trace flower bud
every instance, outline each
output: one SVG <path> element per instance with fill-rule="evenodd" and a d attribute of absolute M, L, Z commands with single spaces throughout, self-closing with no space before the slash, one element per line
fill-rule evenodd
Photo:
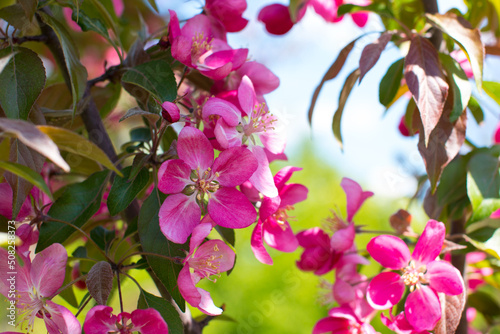
<path fill-rule="evenodd" d="M 162 109 L 162 117 L 169 122 L 172 123 L 179 121 L 180 117 L 180 111 L 178 107 L 175 103 L 167 101 L 166 101 L 161 104 Z"/>

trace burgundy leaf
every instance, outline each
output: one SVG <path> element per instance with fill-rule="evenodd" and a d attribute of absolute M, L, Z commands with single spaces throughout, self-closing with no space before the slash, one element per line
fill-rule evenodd
<path fill-rule="evenodd" d="M 422 123 L 419 123 L 420 133 L 418 148 L 421 155 L 424 161 L 431 185 L 431 193 L 435 191 L 437 183 L 441 175 L 443 170 L 448 164 L 458 153 L 465 140 L 467 114 L 465 112 L 453 123 L 449 120 L 453 102 L 453 96 L 450 96 L 446 103 L 445 110 L 440 117 L 436 126 L 429 135 L 427 145 L 425 145 L 424 131 Z"/>
<path fill-rule="evenodd" d="M 437 324 L 434 329 L 434 334 L 454 334 L 459 324 L 465 304 L 466 300 L 465 295 L 465 291 L 459 295 L 446 295 L 442 293 L 438 294 L 441 305 L 442 314 L 441 318 Z"/>
<path fill-rule="evenodd" d="M 350 43 L 341 50 L 337 58 L 325 74 L 320 83 L 316 88 L 313 95 L 309 109 L 308 114 L 308 118 L 310 126 L 312 123 L 312 118 L 315 105 L 320 92 L 325 82 L 331 80 L 336 77 L 342 68 L 349 54 L 353 50 L 354 45 L 358 38 L 357 38 Z"/>
<path fill-rule="evenodd" d="M 107 300 L 113 287 L 113 272 L 111 266 L 108 262 L 104 261 L 100 261 L 93 266 L 88 273 L 86 281 L 87 286 L 90 294 L 96 301 L 98 305 L 106 305 Z"/>
<path fill-rule="evenodd" d="M 435 128 L 439 121 L 448 95 L 448 85 L 441 69 L 438 53 L 434 46 L 426 39 L 417 35 L 412 39 L 409 50 L 405 62 L 405 78 L 410 91 L 412 94 L 419 110 L 423 125 L 422 134 L 424 134 L 425 145 L 427 147 L 432 130 Z"/>
<path fill-rule="evenodd" d="M 376 64 L 383 50 L 384 50 L 394 34 L 394 32 L 390 31 L 385 31 L 375 42 L 366 46 L 363 50 L 360 59 L 359 63 L 360 73 L 360 82 L 368 71 Z"/>

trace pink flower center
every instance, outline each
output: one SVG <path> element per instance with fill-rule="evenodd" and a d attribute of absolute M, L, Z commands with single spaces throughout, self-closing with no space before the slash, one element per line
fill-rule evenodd
<path fill-rule="evenodd" d="M 351 321 L 349 325 L 349 333 L 352 334 L 360 334 L 364 333 L 363 329 L 361 324 L 357 323 L 355 323 Z"/>
<path fill-rule="evenodd" d="M 257 133 L 266 132 L 269 130 L 274 130 L 274 123 L 278 120 L 266 107 L 265 102 L 256 106 L 252 112 L 249 119 L 248 123 L 244 125 L 243 129 L 244 133 L 249 138 L 253 133 Z"/>
<path fill-rule="evenodd" d="M 196 273 L 203 278 L 207 278 L 210 280 L 209 276 L 216 275 L 220 275 L 220 261 L 223 257 L 223 255 L 219 254 L 220 250 L 216 243 L 213 248 L 213 252 L 211 254 L 207 254 L 202 256 L 196 256 L 188 261 L 190 267 L 193 268 Z M 215 280 L 212 281 L 215 282 Z"/>
<path fill-rule="evenodd" d="M 198 201 L 203 202 L 206 194 L 207 199 L 211 199 L 211 194 L 217 191 L 220 187 L 219 183 L 213 179 L 220 176 L 220 172 L 211 173 L 211 168 L 209 168 L 205 171 L 202 174 L 199 168 L 193 171 L 192 172 L 191 180 L 194 181 L 192 185 L 188 186 L 188 190 L 196 193 L 196 197 Z"/>
<path fill-rule="evenodd" d="M 192 54 L 198 55 L 198 57 L 203 54 L 207 51 L 211 50 L 212 46 L 211 45 L 213 38 L 209 40 L 208 37 L 205 37 L 203 32 L 199 33 L 196 33 L 192 38 Z"/>
<path fill-rule="evenodd" d="M 405 285 L 410 286 L 411 291 L 419 284 L 426 284 L 428 283 L 424 276 L 426 270 L 426 266 L 422 265 L 417 268 L 414 261 L 410 261 L 409 265 L 403 269 L 403 273 L 402 278 Z"/>
<path fill-rule="evenodd" d="M 43 297 L 39 295 L 34 286 L 33 286 L 31 291 L 18 296 L 16 306 L 18 310 L 18 314 L 21 319 L 19 323 L 21 328 L 23 328 L 27 331 L 33 331 L 34 325 L 35 317 L 43 318 L 44 315 L 50 318 L 50 313 L 44 309 L 44 302 Z"/>
<path fill-rule="evenodd" d="M 295 209 L 292 205 L 285 205 L 287 206 L 278 209 L 271 217 L 273 217 L 282 229 L 283 231 L 287 229 L 287 227 L 286 222 L 292 218 L 294 218 L 294 216 L 290 216 L 287 212 Z"/>

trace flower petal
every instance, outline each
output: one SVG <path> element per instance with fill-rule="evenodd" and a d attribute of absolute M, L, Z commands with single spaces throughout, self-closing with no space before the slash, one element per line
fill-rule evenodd
<path fill-rule="evenodd" d="M 312 334 L 330 333 L 347 334 L 349 333 L 350 325 L 349 320 L 342 318 L 327 317 L 318 321 L 313 329 Z"/>
<path fill-rule="evenodd" d="M 190 179 L 191 169 L 185 162 L 179 159 L 173 160 L 168 160 L 163 163 L 160 167 L 158 174 L 158 189 L 166 194 L 174 194 L 182 192 L 183 190 L 188 184 L 193 183 Z"/>
<path fill-rule="evenodd" d="M 445 236 L 446 230 L 444 224 L 432 219 L 428 221 L 424 230 L 418 241 L 412 254 L 412 258 L 421 264 L 426 264 L 429 262 L 434 261 L 441 251 Z"/>
<path fill-rule="evenodd" d="M 426 286 L 421 286 L 419 288 L 409 294 L 405 303 L 405 312 L 406 318 L 416 331 L 431 330 L 434 328 L 441 317 L 441 308 L 438 296 L 432 289 Z"/>
<path fill-rule="evenodd" d="M 87 314 L 84 324 L 84 329 L 85 333 L 91 333 L 102 334 L 100 333 L 106 334 L 112 328 L 116 327 L 117 317 L 112 314 L 113 309 L 111 307 L 103 305 L 97 305 L 90 309 Z"/>
<path fill-rule="evenodd" d="M 222 309 L 217 307 L 216 307 L 210 295 L 210 293 L 200 288 L 196 288 L 201 296 L 201 301 L 198 306 L 199 310 L 208 315 L 215 316 L 222 314 Z"/>
<path fill-rule="evenodd" d="M 196 251 L 193 259 L 207 257 L 205 258 L 213 257 L 217 260 L 218 264 L 218 268 L 220 272 L 225 272 L 233 268 L 235 259 L 235 255 L 234 251 L 221 240 L 209 240 L 200 246 Z"/>
<path fill-rule="evenodd" d="M 354 224 L 352 221 L 347 227 L 337 230 L 332 236 L 330 240 L 330 244 L 332 249 L 338 252 L 344 252 L 350 248 L 351 248 L 354 242 L 355 234 L 355 229 Z"/>
<path fill-rule="evenodd" d="M 263 227 L 263 223 L 259 221 L 256 225 L 253 231 L 251 238 L 251 248 L 254 254 L 258 261 L 265 264 L 272 265 L 273 261 L 263 244 L 263 237 L 262 233 Z"/>
<path fill-rule="evenodd" d="M 51 321 L 55 324 L 56 330 L 52 333 L 57 334 L 66 334 L 81 333 L 81 324 L 73 314 L 73 313 L 63 306 L 56 304 L 50 300 L 48 300 L 46 306 L 50 313 L 50 320 L 44 317 L 45 322 L 46 320 L 47 329 L 49 329 L 48 322 Z M 87 331 L 85 332 L 90 333 L 94 333 L 99 334 L 99 332 Z M 106 330 L 103 334 L 108 332 Z M 49 333 L 52 334 L 50 330 Z"/>
<path fill-rule="evenodd" d="M 273 73 L 264 65 L 254 61 L 246 62 L 235 72 L 242 77 L 246 75 L 250 78 L 254 86 L 256 95 L 262 95 L 267 94 L 273 91 L 279 87 L 280 81 L 278 77 Z"/>
<path fill-rule="evenodd" d="M 430 287 L 438 292 L 442 292 L 448 295 L 456 295 L 461 294 L 464 290 L 464 282 L 459 270 L 449 263 L 444 261 L 433 261 L 427 264 L 427 271 L 425 276 L 429 282 Z"/>
<path fill-rule="evenodd" d="M 198 204 L 197 204 L 194 196 L 187 196 L 183 194 L 177 194 L 168 196 L 160 208 L 159 213 L 159 222 L 161 230 L 167 239 L 175 243 L 184 244 L 195 227 L 200 223 L 201 215 L 201 210 Z"/>
<path fill-rule="evenodd" d="M 212 196 L 208 203 L 208 211 L 211 217 L 218 225 L 229 228 L 244 228 L 249 226 L 255 222 L 257 214 L 254 207 L 248 200 L 245 195 L 234 188 L 223 188 L 216 191 Z"/>
<path fill-rule="evenodd" d="M 264 223 L 263 229 L 264 233 L 264 239 L 269 246 L 283 252 L 292 252 L 296 250 L 298 246 L 298 242 L 296 237 L 288 222 L 283 222 L 283 224 L 279 224 L 274 218 L 270 217 Z"/>
<path fill-rule="evenodd" d="M 251 149 L 258 162 L 258 167 L 254 174 L 250 177 L 249 181 L 253 184 L 255 188 L 261 192 L 265 196 L 270 197 L 274 197 L 278 196 L 278 191 L 274 183 L 273 177 L 271 171 L 269 167 L 269 163 L 263 148 L 258 146 L 252 146 Z"/>
<path fill-rule="evenodd" d="M 236 106 L 229 102 L 219 98 L 214 98 L 209 99 L 204 105 L 202 111 L 202 115 L 203 119 L 209 118 L 212 115 L 218 115 L 222 117 L 228 126 L 235 127 L 241 122 L 241 114 L 239 110 Z"/>
<path fill-rule="evenodd" d="M 193 127 L 187 126 L 180 131 L 178 138 L 177 149 L 179 158 L 185 162 L 193 170 L 200 168 L 201 172 L 205 171 L 213 164 L 214 155 L 212 146 L 206 136 L 199 130 Z"/>
<path fill-rule="evenodd" d="M 292 28 L 294 24 L 291 19 L 289 10 L 287 6 L 280 4 L 271 4 L 261 9 L 258 15 L 258 20 L 264 23 L 267 31 L 272 34 L 277 35 L 281 35 L 285 34 Z"/>
<path fill-rule="evenodd" d="M 367 250 L 372 257 L 384 267 L 397 270 L 403 268 L 409 263 L 411 256 L 407 245 L 400 239 L 394 236 L 386 235 L 382 235 L 374 238 L 367 244 Z"/>
<path fill-rule="evenodd" d="M 249 179 L 257 169 L 258 165 L 257 159 L 254 156 L 251 151 L 244 147 L 232 147 L 220 153 L 213 163 L 212 172 L 220 174 L 216 178 L 223 187 L 234 187 L 243 183 Z"/>
<path fill-rule="evenodd" d="M 350 222 L 361 206 L 366 199 L 373 196 L 373 192 L 367 191 L 363 191 L 360 185 L 356 182 L 348 178 L 343 178 L 341 182 L 341 186 L 346 194 L 347 202 L 347 221 Z"/>
<path fill-rule="evenodd" d="M 62 285 L 64 281 L 66 268 L 67 256 L 66 249 L 60 244 L 55 243 L 48 247 L 36 255 L 32 263 L 30 274 L 33 285 L 41 296 L 48 297 L 55 293 Z"/>
<path fill-rule="evenodd" d="M 355 291 L 352 285 L 339 278 L 336 278 L 333 287 L 333 295 L 336 302 L 340 305 L 348 303 L 355 300 Z"/>
<path fill-rule="evenodd" d="M 137 309 L 131 313 L 131 321 L 134 326 L 131 330 L 131 332 L 138 331 L 142 334 L 158 334 L 156 333 L 168 334 L 168 328 L 167 324 L 159 312 L 152 308 L 147 309 Z"/>
<path fill-rule="evenodd" d="M 405 285 L 399 274 L 392 272 L 382 272 L 373 278 L 367 288 L 367 302 L 375 309 L 381 310 L 388 309 L 399 302 L 405 290 Z"/>
<path fill-rule="evenodd" d="M 201 244 L 204 240 L 210 233 L 213 227 L 211 223 L 207 222 L 203 222 L 198 225 L 193 229 L 190 241 L 190 251 L 186 259 L 188 259 Z"/>
<path fill-rule="evenodd" d="M 303 201 L 307 199 L 308 192 L 308 188 L 301 184 L 286 184 L 280 191 L 281 203 L 281 207 L 284 207 L 288 205 L 293 205 L 299 202 Z"/>
<path fill-rule="evenodd" d="M 201 301 L 201 296 L 193 281 L 192 276 L 189 269 L 189 265 L 185 265 L 179 273 L 177 281 L 178 287 L 180 292 L 182 296 L 186 301 L 186 302 L 195 307 L 197 307 Z"/>
<path fill-rule="evenodd" d="M 219 119 L 215 125 L 214 134 L 218 143 L 223 150 L 228 148 L 242 146 L 242 140 L 243 134 L 239 132 L 236 128 L 228 125 L 223 119 Z"/>
<path fill-rule="evenodd" d="M 244 112 L 249 116 L 250 116 L 254 108 L 257 101 L 253 84 L 247 75 L 242 77 L 241 82 L 238 88 L 238 99 L 241 107 Z"/>
<path fill-rule="evenodd" d="M 261 206 L 259 209 L 259 218 L 261 221 L 265 221 L 268 217 L 275 213 L 279 208 L 281 203 L 281 198 L 278 196 L 272 198 L 266 197 L 263 198 Z"/>
<path fill-rule="evenodd" d="M 274 181 L 276 186 L 279 190 L 281 193 L 281 190 L 292 176 L 294 172 L 303 170 L 301 169 L 303 168 L 291 166 L 287 166 L 279 170 L 274 177 Z"/>

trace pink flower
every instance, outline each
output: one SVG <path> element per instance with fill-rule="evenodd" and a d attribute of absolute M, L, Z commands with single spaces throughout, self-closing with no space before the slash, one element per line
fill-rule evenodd
<path fill-rule="evenodd" d="M 290 12 L 288 7 L 284 5 L 280 4 L 271 4 L 261 9 L 258 15 L 258 20 L 264 23 L 267 31 L 272 34 L 277 35 L 281 35 L 285 34 L 290 31 L 294 24 L 290 16 Z"/>
<path fill-rule="evenodd" d="M 112 314 L 112 307 L 101 305 L 97 305 L 88 311 L 84 324 L 84 330 L 86 333 L 99 334 L 117 333 L 126 334 L 131 334 L 137 332 L 144 334 L 152 334 L 163 333 L 168 334 L 168 326 L 158 311 L 152 308 L 146 309 L 137 309 L 130 314 L 126 312 L 123 312 L 116 316 Z M 131 324 L 127 324 L 130 320 Z"/>
<path fill-rule="evenodd" d="M 3 198 L 0 202 L 0 214 L 9 220 L 13 219 L 12 215 L 13 201 L 13 192 L 11 186 L 6 182 L 2 182 L 4 183 L 0 183 L 0 198 Z M 31 204 L 31 200 L 29 194 L 24 201 L 18 214 L 16 218 L 17 221 L 22 221 L 30 216 L 35 216 L 34 211 Z M 39 192 L 35 187 L 32 191 L 32 195 L 35 196 L 34 191 Z"/>
<path fill-rule="evenodd" d="M 246 9 L 247 5 L 246 0 L 235 0 L 231 1 L 221 0 L 207 0 L 206 2 L 205 9 L 208 15 L 213 17 L 220 21 L 228 32 L 237 32 L 243 30 L 249 21 L 241 16 Z"/>
<path fill-rule="evenodd" d="M 358 273 L 358 265 L 365 265 L 369 264 L 369 261 L 361 255 L 356 254 L 356 248 L 353 246 L 350 251 L 343 254 L 343 255 L 336 265 L 335 280 L 332 289 L 334 299 L 339 305 L 350 304 L 353 309 L 359 309 L 358 313 L 364 316 L 372 312 L 373 308 L 368 304 L 365 297 L 366 293 L 366 289 L 368 284 L 365 276 Z"/>
<path fill-rule="evenodd" d="M 270 246 L 282 252 L 294 252 L 298 246 L 298 242 L 288 222 L 288 211 L 293 210 L 293 205 L 306 199 L 308 191 L 306 187 L 300 184 L 286 184 L 294 172 L 303 169 L 295 167 L 285 167 L 278 172 L 273 179 L 279 193 L 277 197 L 272 198 L 264 197 L 259 211 L 260 217 L 252 235 L 251 242 L 252 249 L 257 259 L 261 262 L 267 264 L 272 264 L 273 262 L 263 244 L 263 240 Z"/>
<path fill-rule="evenodd" d="M 444 261 L 435 260 L 441 251 L 445 235 L 445 227 L 443 223 L 433 220 L 429 220 L 411 255 L 407 245 L 399 238 L 388 235 L 382 235 L 374 238 L 367 244 L 367 249 L 371 256 L 384 267 L 395 270 L 401 270 L 403 275 L 393 272 L 383 272 L 372 279 L 368 289 L 368 301 L 374 309 L 387 309 L 399 302 L 405 290 L 405 286 L 409 286 L 411 292 L 408 296 L 405 303 L 405 315 L 407 320 L 416 331 L 432 330 L 441 317 L 441 308 L 437 293 L 441 292 L 450 295 L 458 295 L 464 291 L 464 283 L 459 271 L 450 264 Z"/>
<path fill-rule="evenodd" d="M 329 316 L 318 321 L 315 326 L 312 332 L 314 334 L 328 333 L 357 334 L 373 334 L 377 333 L 369 323 L 369 318 L 362 318 L 355 314 L 355 313 L 349 306 L 346 305 L 334 308 L 329 311 Z"/>
<path fill-rule="evenodd" d="M 495 130 L 494 139 L 493 137 L 493 142 L 496 144 L 500 144 L 500 122 L 498 126 L 497 124 L 497 129 Z M 494 215 L 496 213 L 497 216 L 493 218 L 500 218 L 500 209 L 498 210 L 491 215 Z"/>
<path fill-rule="evenodd" d="M 272 174 L 269 168 L 269 163 L 262 147 L 258 146 L 258 141 L 262 142 L 263 146 L 272 153 L 279 154 L 283 153 L 286 145 L 286 140 L 281 127 L 277 127 L 277 118 L 269 111 L 264 103 L 257 103 L 255 91 L 251 80 L 246 76 L 244 76 L 238 89 L 238 102 L 244 113 L 243 116 L 241 112 L 235 105 L 220 98 L 211 98 L 205 104 L 202 111 L 202 116 L 205 121 L 216 115 L 220 116 L 214 128 L 214 134 L 218 142 L 223 149 L 244 145 L 248 145 L 250 150 L 253 152 L 258 162 L 258 168 L 255 174 L 248 180 L 264 195 L 268 197 L 276 197 L 278 192 L 274 184 Z"/>
<path fill-rule="evenodd" d="M 162 205 L 159 212 L 160 227 L 164 235 L 170 240 L 177 243 L 184 243 L 193 230 L 200 222 L 202 213 L 209 213 L 214 222 L 224 227 L 231 228 L 243 228 L 252 224 L 256 218 L 256 211 L 245 195 L 234 188 L 248 180 L 257 168 L 257 161 L 251 152 L 244 147 L 234 147 L 221 152 L 218 158 L 214 160 L 214 153 L 210 143 L 200 130 L 192 127 L 186 127 L 181 130 L 178 138 L 177 149 L 179 159 L 168 160 L 161 165 L 158 175 L 159 181 L 159 190 L 169 195 Z"/>
<path fill-rule="evenodd" d="M 206 278 L 210 279 L 211 275 L 218 275 L 222 272 L 228 271 L 234 266 L 235 254 L 233 250 L 220 240 L 210 240 L 200 245 L 211 231 L 212 227 L 211 223 L 205 223 L 198 225 L 194 230 L 190 242 L 190 251 L 183 263 L 185 264 L 178 277 L 178 284 L 179 290 L 184 299 L 191 305 L 198 308 L 204 313 L 210 315 L 218 315 L 222 313 L 222 309 L 215 306 L 209 292 L 195 286 L 201 279 Z M 189 271 L 193 268 L 193 272 Z"/>
<path fill-rule="evenodd" d="M 180 112 L 179 108 L 175 103 L 167 101 L 166 101 L 161 104 L 162 110 L 162 117 L 170 123 L 174 123 L 179 121 L 180 119 Z"/>
<path fill-rule="evenodd" d="M 343 254 L 333 250 L 330 245 L 330 237 L 322 230 L 318 227 L 317 227 L 300 232 L 296 235 L 299 245 L 305 249 L 300 259 L 297 263 L 298 268 L 303 271 L 312 271 L 317 275 L 322 275 L 327 273 L 333 269 Z"/>
<path fill-rule="evenodd" d="M 15 269 L 18 272 L 15 278 L 16 292 L 16 307 L 18 311 L 18 318 L 23 319 L 20 326 L 27 331 L 33 330 L 35 317 L 42 318 L 45 322 L 49 334 L 72 334 L 81 332 L 81 327 L 78 321 L 72 313 L 64 307 L 56 304 L 50 300 L 62 285 L 64 280 L 67 257 L 66 249 L 60 244 L 53 244 L 34 256 L 33 261 L 21 255 L 24 265 L 22 266 L 16 260 Z M 8 268 L 8 252 L 4 249 L 0 249 L 0 292 L 6 297 L 13 300 L 9 294 L 10 286 L 11 268 Z"/>
<path fill-rule="evenodd" d="M 404 312 L 402 312 L 395 317 L 392 314 L 392 312 L 389 312 L 390 318 L 386 317 L 382 312 L 381 315 L 381 322 L 391 330 L 395 333 L 400 334 L 429 334 L 429 331 L 417 331 L 410 325 L 406 319 Z"/>
<path fill-rule="evenodd" d="M 450 56 L 454 58 L 460 65 L 462 69 L 468 78 L 473 78 L 473 74 L 472 70 L 471 65 L 465 53 L 460 49 L 459 50 L 455 50 L 450 53 Z"/>
<path fill-rule="evenodd" d="M 169 10 L 170 15 L 169 32 L 169 39 L 172 44 L 171 50 L 173 57 L 185 65 L 198 70 L 204 75 L 215 80 L 219 80 L 225 78 L 230 72 L 239 68 L 246 60 L 248 53 L 248 49 L 239 49 L 233 50 L 226 42 L 224 32 L 213 29 L 210 20 L 206 15 L 200 14 L 195 16 L 187 21 L 185 25 L 181 28 L 175 11 Z"/>

